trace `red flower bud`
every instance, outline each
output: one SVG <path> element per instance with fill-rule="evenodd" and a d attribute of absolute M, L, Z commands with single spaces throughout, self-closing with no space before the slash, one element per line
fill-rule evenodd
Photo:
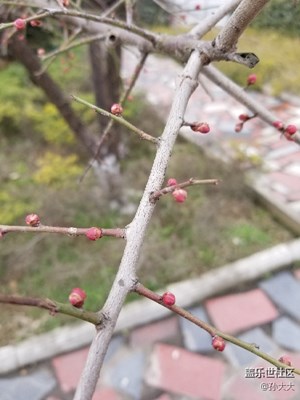
<path fill-rule="evenodd" d="M 42 25 L 42 21 L 38 20 L 32 20 L 31 22 L 30 20 L 30 25 L 33 27 L 38 27 Z"/>
<path fill-rule="evenodd" d="M 36 227 L 40 225 L 40 219 L 38 215 L 36 214 L 28 214 L 25 219 L 26 224 L 31 226 Z"/>
<path fill-rule="evenodd" d="M 297 129 L 298 128 L 294 125 L 288 125 L 285 129 L 285 133 L 289 135 L 292 135 L 296 133 Z"/>
<path fill-rule="evenodd" d="M 242 121 L 245 121 L 243 122 L 247 121 L 250 117 L 246 114 L 240 114 L 238 118 Z"/>
<path fill-rule="evenodd" d="M 280 121 L 274 121 L 273 124 L 274 128 L 278 129 L 280 132 L 283 128 L 283 123 Z"/>
<path fill-rule="evenodd" d="M 87 296 L 85 291 L 83 289 L 79 288 L 73 288 L 69 296 L 69 302 L 75 307 L 80 308 L 82 307 Z"/>
<path fill-rule="evenodd" d="M 225 344 L 226 346 L 224 339 L 222 337 L 215 335 L 212 339 L 212 345 L 215 350 L 219 351 L 223 351 L 225 348 Z"/>
<path fill-rule="evenodd" d="M 250 74 L 247 78 L 247 84 L 248 86 L 251 85 L 255 84 L 257 80 L 257 76 L 254 74 Z"/>
<path fill-rule="evenodd" d="M 177 185 L 177 180 L 174 178 L 169 178 L 167 182 L 167 186 L 172 186 Z"/>
<path fill-rule="evenodd" d="M 92 240 L 94 241 L 102 237 L 102 230 L 100 228 L 94 227 L 90 227 L 85 233 L 86 237 L 90 240 Z"/>
<path fill-rule="evenodd" d="M 235 126 L 235 132 L 237 132 L 237 133 L 241 131 L 242 131 L 243 127 L 243 123 L 237 123 Z"/>
<path fill-rule="evenodd" d="M 172 193 L 172 195 L 175 201 L 179 203 L 182 203 L 186 200 L 187 196 L 187 192 L 183 189 L 175 189 Z"/>
<path fill-rule="evenodd" d="M 14 25 L 17 30 L 21 30 L 25 29 L 26 25 L 26 21 L 24 20 L 25 19 L 19 18 L 14 21 Z"/>
<path fill-rule="evenodd" d="M 162 297 L 162 301 L 164 305 L 171 306 L 175 304 L 176 299 L 174 294 L 170 292 L 165 292 Z"/>
<path fill-rule="evenodd" d="M 191 125 L 191 129 L 196 132 L 203 133 L 201 134 L 205 134 L 209 132 L 210 132 L 210 128 L 208 124 L 209 123 L 202 122 L 200 123 L 195 123 Z"/>
<path fill-rule="evenodd" d="M 123 112 L 123 108 L 120 104 L 116 103 L 111 106 L 111 113 L 117 116 L 120 116 Z"/>
<path fill-rule="evenodd" d="M 279 361 L 288 366 L 292 366 L 292 363 L 290 357 L 286 355 L 284 355 L 280 357 L 278 361 Z"/>

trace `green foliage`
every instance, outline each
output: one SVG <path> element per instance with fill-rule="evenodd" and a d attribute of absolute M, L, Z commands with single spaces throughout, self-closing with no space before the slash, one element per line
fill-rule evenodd
<path fill-rule="evenodd" d="M 149 0 L 141 0 L 137 2 L 135 7 L 137 15 L 138 20 L 138 24 L 142 25 L 143 24 L 150 26 L 155 25 L 168 25 L 170 20 L 169 14 L 160 7 L 153 1 Z"/>
<path fill-rule="evenodd" d="M 261 29 L 272 29 L 277 31 L 284 35 L 299 36 L 300 30 L 300 8 L 298 0 L 291 1 L 281 0 L 274 0 L 268 4 L 254 21 L 252 24 L 253 27 Z"/>
<path fill-rule="evenodd" d="M 19 217 L 24 215 L 28 210 L 29 203 L 22 199 L 21 199 L 6 191 L 0 191 L 0 220 L 2 224 L 13 224 Z"/>
<path fill-rule="evenodd" d="M 281 92 L 286 91 L 297 94 L 300 92 L 300 71 L 297 67 L 300 55 L 300 39 L 295 37 L 286 37 L 276 30 L 260 30 L 248 29 L 239 42 L 239 46 L 238 51 L 245 52 L 254 50 L 256 54 L 260 59 L 259 64 L 252 70 L 245 68 L 238 64 L 222 62 L 218 63 L 217 67 L 233 80 L 242 86 L 245 86 L 247 77 L 251 73 L 255 73 L 258 78 L 257 83 L 248 90 L 261 90 L 266 87 L 273 95 L 279 95 Z"/>
<path fill-rule="evenodd" d="M 34 182 L 41 184 L 59 186 L 66 185 L 73 182 L 82 173 L 82 169 L 78 162 L 78 158 L 76 155 L 62 156 L 58 154 L 51 152 L 46 152 L 44 156 L 38 159 L 37 162 L 38 170 L 34 173 L 33 178 Z"/>
<path fill-rule="evenodd" d="M 26 115 L 30 119 L 35 131 L 41 134 L 47 143 L 60 145 L 74 143 L 74 136 L 66 122 L 60 116 L 58 111 L 55 106 L 51 103 L 48 102 L 39 107 L 35 107 L 33 103 L 29 103 L 25 108 Z"/>

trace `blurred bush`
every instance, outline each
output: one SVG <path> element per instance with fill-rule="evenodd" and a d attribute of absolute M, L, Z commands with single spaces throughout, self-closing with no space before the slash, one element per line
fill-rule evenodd
<path fill-rule="evenodd" d="M 268 4 L 254 21 L 252 24 L 253 27 L 258 28 L 267 29 L 265 28 L 277 29 L 275 30 L 282 33 L 285 35 L 298 36 L 300 32 L 300 8 L 298 0 L 291 1 L 279 0 L 274 0 Z"/>

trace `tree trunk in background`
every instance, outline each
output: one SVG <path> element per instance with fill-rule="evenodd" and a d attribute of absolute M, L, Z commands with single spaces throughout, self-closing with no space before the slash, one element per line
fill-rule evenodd
<path fill-rule="evenodd" d="M 121 54 L 121 49 L 119 45 L 108 47 L 101 41 L 90 43 L 89 48 L 91 69 L 93 88 L 95 95 L 95 101 L 96 105 L 109 111 L 112 104 L 117 102 L 120 96 L 121 82 L 120 74 Z M 124 141 L 120 126 L 115 123 L 100 150 L 101 161 L 93 163 L 94 170 L 99 179 L 101 185 L 107 194 L 112 206 L 118 207 L 124 205 L 122 182 L 119 163 L 124 147 Z M 97 115 L 100 134 L 100 138 L 109 120 L 105 116 Z"/>
<path fill-rule="evenodd" d="M 85 125 L 74 111 L 71 105 L 71 101 L 68 96 L 66 96 L 59 86 L 51 77 L 47 72 L 40 73 L 38 74 L 42 67 L 41 62 L 29 45 L 24 41 L 18 39 L 16 35 L 13 35 L 9 42 L 9 56 L 11 56 L 13 60 L 16 60 L 22 64 L 29 74 L 31 81 L 41 89 L 42 89 L 49 101 L 52 102 L 71 129 L 79 142 L 83 144 L 89 154 L 91 155 L 95 154 L 96 145 L 96 141 L 94 137 L 90 135 Z"/>

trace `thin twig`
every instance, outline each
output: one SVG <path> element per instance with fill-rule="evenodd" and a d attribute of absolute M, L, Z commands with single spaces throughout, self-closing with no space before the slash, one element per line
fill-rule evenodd
<path fill-rule="evenodd" d="M 103 40 L 105 39 L 107 35 L 105 34 L 98 34 L 90 36 L 80 39 L 68 45 L 62 47 L 46 54 L 46 55 L 40 57 L 42 62 L 48 61 L 36 75 L 39 75 L 45 72 L 57 56 L 69 51 L 77 47 L 99 40 Z"/>
<path fill-rule="evenodd" d="M 225 333 L 206 323 L 195 316 L 191 313 L 184 309 L 176 305 L 168 306 L 163 303 L 161 296 L 154 292 L 146 288 L 140 283 L 138 282 L 134 287 L 132 291 L 137 293 L 142 296 L 147 298 L 167 308 L 198 326 L 208 332 L 212 337 L 216 335 L 221 337 L 227 341 L 232 343 L 242 348 L 255 354 L 259 357 L 269 362 L 278 368 L 282 368 L 292 370 L 294 374 L 300 375 L 300 369 L 294 368 L 283 363 L 265 353 L 257 348 L 256 344 L 245 342 L 235 337 Z"/>
<path fill-rule="evenodd" d="M 123 117 L 115 115 L 86 101 L 74 95 L 70 96 L 76 101 L 80 103 L 105 116 L 110 118 L 116 122 L 122 125 L 138 135 L 141 139 L 146 140 L 155 144 L 159 144 L 159 139 L 152 136 L 143 131 L 124 119 Z"/>
<path fill-rule="evenodd" d="M 92 160 L 90 161 L 82 175 L 79 180 L 79 183 L 81 183 L 91 168 L 94 162 L 99 159 L 100 153 L 101 148 L 105 140 L 113 126 L 115 120 L 110 119 L 106 126 L 97 146 L 97 148 Z M 131 92 L 141 72 L 147 58 L 148 53 L 144 53 L 141 59 L 137 65 L 132 76 L 128 87 L 120 97 L 119 103 L 122 105 L 124 104 Z"/>
<path fill-rule="evenodd" d="M 0 225 L 0 230 L 1 236 L 11 232 L 32 233 L 50 233 L 61 234 L 69 236 L 82 236 L 80 235 L 86 236 L 87 231 L 91 228 L 62 227 L 56 227 L 52 226 L 40 225 L 35 227 L 29 226 Z M 125 238 L 125 229 L 119 228 L 108 228 L 110 229 L 99 228 L 101 231 L 101 237 L 106 236 L 120 238 Z"/>
<path fill-rule="evenodd" d="M 215 185 L 219 184 L 220 181 L 217 179 L 211 179 L 197 180 L 193 178 L 188 179 L 190 180 L 181 183 L 170 186 L 165 187 L 160 190 L 151 193 L 150 198 L 149 197 L 150 202 L 154 202 L 158 200 L 161 196 L 170 193 L 179 188 L 184 188 L 189 186 L 205 184 L 210 184 Z"/>
<path fill-rule="evenodd" d="M 59 313 L 71 316 L 81 320 L 89 322 L 97 326 L 101 323 L 102 319 L 101 314 L 85 310 L 81 308 L 77 308 L 71 305 L 66 303 L 62 303 L 45 298 L 35 298 L 26 296 L 4 295 L 0 294 L 0 303 L 4 304 L 8 304 L 26 306 L 36 307 L 48 310 L 51 315 Z"/>

